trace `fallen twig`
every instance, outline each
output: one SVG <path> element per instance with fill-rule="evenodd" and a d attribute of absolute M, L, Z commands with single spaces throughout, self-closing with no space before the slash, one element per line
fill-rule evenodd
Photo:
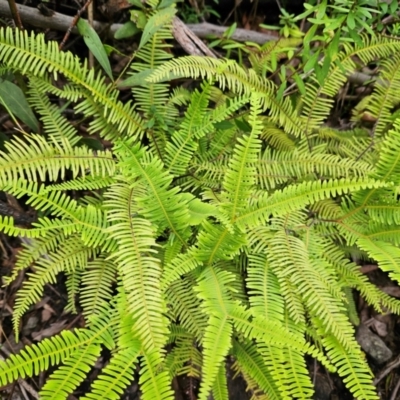
<path fill-rule="evenodd" d="M 385 368 L 378 373 L 373 381 L 373 383 L 375 386 L 384 378 L 394 369 L 400 366 L 400 355 L 398 355 L 394 360 L 385 366 Z"/>
<path fill-rule="evenodd" d="M 23 30 L 23 26 L 19 12 L 15 0 L 8 0 L 9 7 L 11 14 L 16 26 L 20 29 Z"/>
<path fill-rule="evenodd" d="M 275 41 L 279 39 L 279 37 L 275 35 L 260 32 L 239 28 L 237 28 L 229 38 L 240 42 L 244 42 L 248 41 L 262 45 L 269 41 Z M 223 26 L 219 26 L 205 22 L 198 24 L 187 24 L 187 27 L 195 34 L 200 38 L 206 38 L 212 35 L 219 37 L 222 37 L 224 33 L 229 27 Z"/>
<path fill-rule="evenodd" d="M 74 18 L 57 12 L 55 12 L 50 16 L 45 16 L 37 9 L 23 5 L 17 4 L 18 11 L 22 21 L 25 23 L 35 27 L 46 29 L 52 29 L 65 32 L 68 30 L 71 25 Z M 94 21 L 93 27 L 97 32 L 105 31 L 112 37 L 118 29 L 123 25 L 121 24 L 110 24 Z M 12 16 L 7 0 L 0 0 L 0 16 L 8 18 L 12 18 Z M 79 33 L 75 25 L 71 30 L 72 33 Z"/>
<path fill-rule="evenodd" d="M 53 29 L 66 32 L 71 26 L 74 18 L 60 13 L 55 12 L 52 16 L 44 16 L 36 9 L 23 5 L 17 4 L 19 14 L 22 21 L 28 23 L 33 26 L 48 29 Z M 242 42 L 249 41 L 259 44 L 263 44 L 269 41 L 280 39 L 272 34 L 263 33 L 237 28 L 231 37 L 231 39 Z M 221 37 L 228 27 L 222 27 L 207 23 L 193 24 L 185 24 L 181 21 L 179 21 L 195 35 L 201 38 L 205 38 L 211 35 Z M 109 36 L 113 37 L 116 31 L 124 25 L 117 23 L 109 24 L 97 21 L 93 21 L 93 28 L 99 32 L 106 32 Z M 369 75 L 356 72 L 348 77 L 350 81 L 361 85 L 374 78 Z M 12 16 L 7 0 L 0 0 L 0 16 L 8 17 Z M 184 48 L 180 42 L 182 35 L 176 37 L 177 40 L 185 50 L 190 54 L 197 54 L 190 52 L 194 49 L 194 44 L 190 47 Z M 71 30 L 72 33 L 78 33 L 77 29 L 74 25 Z M 196 46 L 200 42 L 196 40 Z"/>
<path fill-rule="evenodd" d="M 173 33 L 176 40 L 187 53 L 193 55 L 208 56 L 216 58 L 216 55 L 200 40 L 198 36 L 191 31 L 177 16 L 173 20 Z"/>
<path fill-rule="evenodd" d="M 60 50 L 63 48 L 71 33 L 73 28 L 75 27 L 79 20 L 81 16 L 85 11 L 89 5 L 90 3 L 91 5 L 92 0 L 87 0 L 83 7 L 80 9 L 78 11 L 76 15 L 73 19 L 61 43 L 60 43 L 59 48 Z"/>
<path fill-rule="evenodd" d="M 53 29 L 66 32 L 72 24 L 74 18 L 54 11 L 53 16 L 44 16 L 37 9 L 23 5 L 17 4 L 18 9 L 21 19 L 32 26 L 49 29 Z M 243 42 L 250 41 L 259 44 L 264 44 L 265 42 L 278 39 L 276 36 L 264 33 L 237 28 L 231 37 L 234 40 Z M 209 23 L 202 23 L 198 24 L 186 24 L 187 28 L 200 38 L 205 38 L 211 35 L 221 37 L 228 27 L 214 25 Z M 115 32 L 124 25 L 117 23 L 109 24 L 97 21 L 93 21 L 93 28 L 97 31 L 106 31 L 110 36 L 114 36 Z M 0 0 L 0 15 L 7 17 L 12 17 L 7 0 Z M 77 33 L 77 28 L 73 27 L 71 30 L 72 33 Z"/>

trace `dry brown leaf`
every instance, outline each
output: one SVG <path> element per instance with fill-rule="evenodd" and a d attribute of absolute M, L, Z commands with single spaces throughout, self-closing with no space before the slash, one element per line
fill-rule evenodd
<path fill-rule="evenodd" d="M 53 335 L 57 334 L 62 331 L 67 324 L 67 321 L 62 321 L 51 324 L 50 327 L 45 329 L 38 332 L 32 332 L 32 339 L 36 341 L 39 341 L 44 338 L 53 336 Z"/>

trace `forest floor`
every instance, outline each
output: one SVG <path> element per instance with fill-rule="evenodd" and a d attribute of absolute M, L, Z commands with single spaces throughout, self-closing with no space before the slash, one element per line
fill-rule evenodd
<path fill-rule="evenodd" d="M 20 341 L 16 344 L 12 324 L 12 312 L 16 292 L 21 286 L 26 272 L 22 272 L 10 286 L 0 288 L 0 358 L 16 353 L 26 344 L 36 343 L 40 340 L 58 333 L 62 330 L 83 327 L 84 320 L 81 314 L 75 315 L 63 311 L 67 302 L 64 278 L 60 276 L 56 284 L 46 286 L 42 300 L 29 310 L 22 319 Z M 355 293 L 360 327 L 357 334 L 359 341 L 365 351 L 375 378 L 381 399 L 393 400 L 400 399 L 400 317 L 393 314 L 378 314 Z M 253 2 L 234 7 L 234 1 L 209 2 L 199 6 L 194 0 L 187 0 L 179 4 L 180 18 L 187 23 L 200 23 L 203 17 L 214 24 L 227 26 L 236 20 L 238 27 L 253 31 L 260 23 L 275 24 L 279 23 L 279 9 L 276 1 Z M 330 374 L 312 359 L 308 360 L 309 370 L 316 388 L 314 400 L 349 400 L 353 398 L 334 374 Z M 94 12 L 94 19 L 106 23 L 123 23 L 129 19 L 128 3 L 123 0 L 110 0 L 106 2 L 97 0 Z M 34 379 L 19 380 L 16 384 L 0 388 L 0 399 L 36 399 L 38 391 L 45 379 L 45 373 Z M 21 201 L 0 192 L 0 214 L 13 216 L 24 226 L 29 226 L 35 218 L 35 212 Z M 18 238 L 12 238 L 0 233 L 0 277 L 9 275 L 15 264 L 17 255 L 23 244 Z M 86 1 L 71 0 L 62 2 L 54 0 L 43 2 L 35 0 L 25 0 L 22 4 L 35 8 L 39 6 L 42 13 L 51 15 L 52 10 L 73 17 Z M 362 272 L 383 291 L 400 299 L 400 287 L 395 284 L 381 271 L 374 265 L 360 265 Z M 116 41 L 108 38 L 103 39 L 120 51 L 111 56 L 115 74 L 119 74 L 128 60 L 122 55 L 131 53 L 133 46 L 132 39 Z M 195 379 L 181 378 L 173 381 L 177 400 L 195 400 L 199 383 Z M 235 400 L 250 399 L 251 395 L 247 393 L 244 381 L 239 377 L 234 378 L 232 373 L 229 382 L 230 399 Z M 14 123 L 7 113 L 0 111 L 0 149 L 4 148 L 3 143 L 13 131 Z M 84 58 L 87 54 L 87 49 L 81 38 L 76 35 L 71 35 L 64 48 Z M 108 354 L 104 353 L 91 372 L 88 379 L 77 391 L 77 397 L 89 387 L 90 382 L 100 371 L 107 359 Z M 47 39 L 62 42 L 65 32 L 52 29 L 42 29 L 29 27 L 29 21 L 22 21 L 25 28 L 44 32 Z M 128 400 L 141 399 L 134 379 L 122 398 Z M 337 108 L 335 118 L 342 124 L 346 123 L 346 111 Z M 302 2 L 291 2 L 290 11 L 296 13 L 302 10 Z M 0 24 L 12 24 L 11 20 L 0 15 Z M 200 18 L 195 11 L 200 7 L 205 11 Z M 183 54 L 177 42 L 174 47 Z"/>

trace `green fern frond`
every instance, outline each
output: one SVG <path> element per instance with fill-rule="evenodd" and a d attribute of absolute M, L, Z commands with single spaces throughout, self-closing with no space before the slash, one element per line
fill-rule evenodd
<path fill-rule="evenodd" d="M 126 131 L 133 135 L 140 135 L 143 130 L 142 122 L 137 113 L 133 111 L 129 103 L 123 105 L 118 99 L 118 92 L 110 85 L 104 84 L 104 77 L 95 74 L 94 69 L 89 70 L 86 64 L 82 65 L 77 57 L 74 57 L 72 53 L 59 51 L 57 42 L 45 43 L 43 34 L 36 35 L 32 32 L 31 36 L 25 31 L 21 31 L 3 27 L 0 31 L 0 58 L 11 70 L 19 70 L 23 74 L 28 74 L 42 78 L 48 70 L 56 79 L 59 73 L 81 88 L 86 97 L 99 104 L 103 104 L 101 108 L 91 110 L 91 115 L 105 118 L 108 122 L 116 125 L 120 132 Z M 83 112 L 92 106 L 89 102 L 83 101 L 79 111 Z"/>
<path fill-rule="evenodd" d="M 0 152 L 1 157 L 0 162 L 0 170 L 1 174 L 0 183 L 3 185 L 16 181 L 20 178 L 35 182 L 39 180 L 44 181 L 49 180 L 54 182 L 60 178 L 65 179 L 68 170 L 74 177 L 87 175 L 87 171 L 99 176 L 113 176 L 115 169 L 115 163 L 110 152 L 106 152 L 98 151 L 96 155 L 90 150 L 83 147 L 73 147 L 64 139 L 56 145 L 49 144 L 44 137 L 37 135 L 24 136 L 24 140 L 16 138 L 5 144 L 8 153 Z"/>
<path fill-rule="evenodd" d="M 199 296 L 203 301 L 202 309 L 209 315 L 209 317 L 202 341 L 203 351 L 202 379 L 200 388 L 199 399 L 206 400 L 217 378 L 219 369 L 228 353 L 231 346 L 231 339 L 233 332 L 233 327 L 231 322 L 228 317 L 229 310 L 233 305 L 230 295 L 230 284 L 235 278 L 233 274 L 216 268 L 208 268 L 204 270 L 199 279 L 199 284 L 196 290 Z"/>
<path fill-rule="evenodd" d="M 270 146 L 278 150 L 286 151 L 290 151 L 295 149 L 295 143 L 293 139 L 287 133 L 280 129 L 267 118 L 263 122 L 263 129 L 261 134 L 261 138 L 267 142 Z"/>
<path fill-rule="evenodd" d="M 92 261 L 89 261 L 85 270 L 82 275 L 82 284 L 80 291 L 79 298 L 85 317 L 98 314 L 103 312 L 104 305 L 112 296 L 112 285 L 115 281 L 116 275 L 116 266 L 111 262 L 104 259 L 104 257 L 99 257 Z"/>
<path fill-rule="evenodd" d="M 169 94 L 170 86 L 166 83 L 149 83 L 143 78 L 139 80 L 138 85 L 133 86 L 132 91 L 139 109 L 144 115 L 148 121 L 146 134 L 150 142 L 150 148 L 154 154 L 163 159 L 170 134 L 169 131 L 173 129 L 174 123 L 178 115 L 178 109 L 173 102 L 180 101 L 174 96 L 175 99 L 171 101 Z M 157 30 L 152 35 L 146 44 L 140 47 L 135 56 L 137 61 L 131 65 L 131 70 L 137 72 L 132 77 L 147 73 L 157 67 L 169 61 L 172 57 L 170 50 L 171 46 L 170 41 L 172 39 L 171 24 L 171 19 L 175 12 L 174 3 L 167 9 L 151 11 L 146 26 L 153 24 L 157 24 Z"/>
<path fill-rule="evenodd" d="M 230 311 L 229 315 L 237 331 L 243 334 L 244 337 L 248 339 L 255 339 L 270 344 L 276 344 L 282 346 L 289 346 L 297 349 L 300 351 L 308 351 L 308 347 L 304 340 L 304 338 L 287 330 L 283 325 L 277 322 L 266 320 L 258 316 L 253 318 L 251 311 L 236 303 Z"/>
<path fill-rule="evenodd" d="M 52 374 L 40 391 L 40 398 L 44 400 L 62 400 L 67 398 L 69 393 L 72 393 L 86 377 L 92 366 L 100 356 L 101 346 L 97 344 L 91 344 L 74 352 L 64 361 L 62 366 Z"/>
<path fill-rule="evenodd" d="M 281 398 L 293 398 L 306 400 L 312 398 L 314 393 L 312 381 L 311 381 L 308 370 L 305 363 L 304 355 L 292 348 L 286 348 L 282 349 L 275 346 L 270 346 L 266 347 L 262 346 L 258 346 L 259 350 L 263 357 L 265 363 L 277 387 L 281 394 Z M 290 360 L 289 367 L 286 360 Z"/>
<path fill-rule="evenodd" d="M 66 139 L 73 146 L 77 144 L 80 139 L 75 128 L 63 117 L 59 108 L 51 103 L 49 99 L 41 89 L 40 80 L 36 78 L 32 78 L 29 82 L 30 89 L 28 93 L 29 95 L 29 102 L 41 116 L 41 120 L 43 124 L 43 128 L 50 139 L 51 143 L 59 143 Z"/>
<path fill-rule="evenodd" d="M 65 306 L 65 310 L 73 313 L 77 314 L 76 304 L 76 299 L 78 295 L 82 277 L 82 270 L 78 269 L 73 270 L 66 271 L 66 280 L 65 285 L 67 289 L 68 299 L 67 305 Z"/>
<path fill-rule="evenodd" d="M 109 364 L 103 369 L 101 373 L 91 385 L 91 391 L 80 399 L 85 400 L 93 399 L 96 400 L 100 398 L 106 400 L 118 400 L 127 386 L 131 383 L 133 373 L 136 366 L 137 360 L 140 353 L 140 342 L 133 342 L 130 347 L 118 351 L 111 359 Z"/>
<path fill-rule="evenodd" d="M 226 369 L 224 364 L 221 364 L 216 378 L 212 387 L 212 391 L 213 397 L 216 400 L 229 400 L 229 396 L 227 386 L 227 382 Z"/>
<path fill-rule="evenodd" d="M 39 228 L 35 229 L 35 228 L 31 229 L 23 227 L 15 226 L 14 218 L 9 216 L 0 216 L 0 227 L 3 232 L 10 236 L 14 236 L 16 237 L 32 239 L 33 238 L 38 238 L 43 234 L 43 230 Z"/>
<path fill-rule="evenodd" d="M 172 261 L 164 266 L 163 275 L 161 279 L 161 287 L 166 288 L 173 282 L 177 280 L 181 277 L 195 269 L 201 264 L 195 257 L 195 250 L 191 249 L 186 253 L 177 255 Z"/>
<path fill-rule="evenodd" d="M 300 294 L 305 307 L 311 315 L 317 316 L 324 320 L 326 332 L 332 332 L 339 341 L 343 344 L 345 348 L 351 349 L 354 345 L 354 331 L 344 312 L 343 296 L 333 274 L 329 270 L 329 265 L 321 265 L 321 260 L 317 258 L 315 262 L 312 261 L 312 249 L 306 248 L 305 243 L 301 240 L 282 232 L 277 234 L 273 241 L 271 241 L 271 246 L 269 259 L 271 264 L 271 268 L 275 273 L 279 280 L 284 279 L 290 274 L 290 280 L 293 285 Z M 289 307 L 288 312 L 293 320 L 297 317 L 296 313 L 292 313 Z M 311 237 L 309 245 L 313 245 Z M 283 291 L 283 298 L 287 294 Z"/>
<path fill-rule="evenodd" d="M 195 344 L 193 336 L 188 334 L 184 337 L 176 337 L 175 340 L 176 345 L 170 353 L 166 356 L 165 367 L 169 372 L 171 379 L 176 376 L 182 375 L 192 377 L 199 379 L 201 378 L 200 374 L 202 362 L 202 354 Z"/>
<path fill-rule="evenodd" d="M 150 353 L 144 352 L 141 364 L 140 377 L 139 384 L 140 382 L 143 394 L 142 395 L 143 400 L 174 400 L 173 392 L 171 389 L 170 377 L 168 371 L 160 370 L 160 366 L 159 362 L 160 356 L 156 350 Z"/>
<path fill-rule="evenodd" d="M 108 229 L 109 234 L 118 243 L 118 250 L 112 255 L 112 259 L 117 263 L 119 272 L 122 278 L 122 282 L 128 298 L 129 306 L 129 312 L 135 317 L 136 321 L 133 330 L 141 340 L 145 349 L 156 349 L 160 351 L 165 343 L 167 331 L 165 318 L 163 314 L 165 310 L 165 306 L 158 283 L 161 276 L 161 268 L 158 260 L 151 255 L 155 252 L 156 244 L 154 238 L 155 232 L 149 221 L 135 216 L 137 209 L 135 202 L 135 187 L 131 188 L 129 184 L 122 183 L 112 186 L 106 196 L 106 204 L 109 209 L 109 220 L 113 223 Z"/>
<path fill-rule="evenodd" d="M 60 183 L 46 186 L 46 191 L 66 191 L 77 190 L 75 191 L 84 190 L 88 190 L 93 191 L 101 189 L 106 188 L 112 185 L 115 181 L 114 177 L 110 176 L 106 176 L 102 177 L 89 175 L 90 176 L 81 177 Z"/>
<path fill-rule="evenodd" d="M 282 321 L 284 309 L 284 302 L 282 297 L 278 279 L 272 272 L 267 259 L 264 255 L 260 254 L 249 255 L 249 264 L 247 268 L 247 273 L 246 286 L 248 290 L 249 299 L 251 307 L 255 315 L 259 315 L 268 320 Z"/>
<path fill-rule="evenodd" d="M 189 332 L 195 336 L 197 340 L 201 341 L 207 324 L 207 317 L 201 310 L 201 301 L 196 297 L 192 287 L 193 283 L 190 278 L 184 278 L 176 281 L 170 285 L 166 292 L 166 297 L 172 313 L 174 320 L 179 320 L 181 326 L 185 328 Z"/>
<path fill-rule="evenodd" d="M 301 39 L 297 38 L 283 38 L 283 37 L 278 40 L 273 40 L 266 42 L 258 51 L 250 52 L 249 60 L 252 66 L 256 71 L 259 75 L 263 75 L 267 71 L 274 71 L 272 64 L 273 60 L 276 62 L 286 56 L 287 53 L 290 49 L 295 50 L 301 43 Z"/>
<path fill-rule="evenodd" d="M 26 203 L 39 210 L 47 212 L 51 212 L 53 216 L 62 217 L 62 220 L 52 220 L 41 219 L 38 227 L 43 226 L 43 233 L 50 229 L 63 229 L 64 233 L 68 235 L 77 231 L 81 231 L 81 238 L 86 245 L 94 247 L 103 245 L 106 250 L 111 244 L 106 235 L 105 230 L 108 224 L 106 220 L 104 211 L 95 205 L 89 204 L 85 207 L 78 204 L 77 202 L 61 192 L 53 191 L 47 191 L 44 187 L 32 182 L 19 180 L 12 185 L 3 186 L 7 191 L 14 194 L 18 198 L 24 195 L 30 196 Z"/>
<path fill-rule="evenodd" d="M 361 351 L 352 351 L 350 352 L 343 347 L 341 343 L 336 340 L 332 335 L 322 339 L 323 344 L 326 349 L 331 362 L 337 367 L 337 373 L 344 378 L 347 387 L 356 399 L 375 400 L 380 399 L 376 392 L 376 389 L 371 382 L 372 374 L 364 360 Z M 320 321 L 319 326 L 323 325 Z"/>
<path fill-rule="evenodd" d="M 229 203 L 224 207 L 229 217 L 231 223 L 242 212 L 245 205 L 247 205 L 251 190 L 255 183 L 255 177 L 256 165 L 261 147 L 261 142 L 258 138 L 262 128 L 261 121 L 257 118 L 261 111 L 259 99 L 258 95 L 253 95 L 251 101 L 251 109 L 249 122 L 252 128 L 252 130 L 248 136 L 246 135 L 239 139 L 235 148 L 224 179 L 223 186 L 226 192 L 226 198 Z"/>
<path fill-rule="evenodd" d="M 207 400 L 210 391 L 214 386 L 219 373 L 219 370 L 223 364 L 223 362 L 231 346 L 231 340 L 233 328 L 226 315 L 216 316 L 210 316 L 203 338 L 203 357 L 202 378 L 199 396 L 199 400 Z"/>
<path fill-rule="evenodd" d="M 169 80 L 169 76 L 179 77 L 191 77 L 196 79 L 200 77 L 204 80 L 210 81 L 217 79 L 223 90 L 227 88 L 239 94 L 249 95 L 254 91 L 262 93 L 271 93 L 274 87 L 272 82 L 261 78 L 252 70 L 246 70 L 230 60 L 221 60 L 209 57 L 191 56 L 187 56 L 172 60 L 159 67 L 147 80 L 150 82 L 155 82 L 163 80 Z"/>
<path fill-rule="evenodd" d="M 355 179 L 335 179 L 324 181 L 305 182 L 297 185 L 291 185 L 282 190 L 277 190 L 270 196 L 263 196 L 259 201 L 257 206 L 249 208 L 244 214 L 237 217 L 236 221 L 243 225 L 244 223 L 254 225 L 265 222 L 271 214 L 275 214 L 282 215 L 291 211 L 301 209 L 311 203 L 322 200 L 329 197 L 339 195 L 350 191 L 354 191 L 370 187 L 378 188 L 387 185 L 383 182 L 375 181 L 369 178 L 357 178 Z"/>
<path fill-rule="evenodd" d="M 389 274 L 390 277 L 400 283 L 400 250 L 398 247 L 385 242 L 379 241 L 375 241 L 365 237 L 360 237 L 357 242 L 357 244 L 362 250 L 366 251 L 369 256 L 374 259 L 377 260 L 381 269 Z"/>
<path fill-rule="evenodd" d="M 391 113 L 394 107 L 398 105 L 397 95 L 400 89 L 400 59 L 399 55 L 395 53 L 389 59 L 383 60 L 380 65 L 380 80 L 378 80 L 374 86 L 374 90 L 367 105 L 367 110 L 376 120 L 373 128 L 372 135 L 376 140 L 379 140 L 384 132 L 386 130 L 392 125 L 393 121 Z"/>
<path fill-rule="evenodd" d="M 302 119 L 292 105 L 289 99 L 285 98 L 278 100 L 275 95 L 275 85 L 270 81 L 264 78 L 259 77 L 252 69 L 246 70 L 237 64 L 227 60 L 221 60 L 205 57 L 188 56 L 173 60 L 158 68 L 147 80 L 150 82 L 156 82 L 167 78 L 171 76 L 182 76 L 196 78 L 200 77 L 206 80 L 216 80 L 222 89 L 228 89 L 238 94 L 248 96 L 252 93 L 256 92 L 262 94 L 262 98 L 264 108 L 269 110 L 271 120 L 278 125 L 282 125 L 288 132 L 301 136 L 304 123 Z"/>
<path fill-rule="evenodd" d="M 35 303 L 39 300 L 44 288 L 45 284 L 50 283 L 55 283 L 57 274 L 63 271 L 73 271 L 77 268 L 82 269 L 87 265 L 88 259 L 94 256 L 95 252 L 91 249 L 85 246 L 79 238 L 75 237 L 71 237 L 56 251 L 50 254 L 45 258 L 41 258 L 37 261 L 34 273 L 29 274 L 29 280 L 27 280 L 19 291 L 16 299 L 13 316 L 13 322 L 16 333 L 18 332 L 19 323 L 22 316 L 27 310 L 29 306 Z"/>
<path fill-rule="evenodd" d="M 251 389 L 254 393 L 261 389 L 268 396 L 267 398 L 271 400 L 281 400 L 281 393 L 275 383 L 275 379 L 271 374 L 256 346 L 251 341 L 240 342 L 235 340 L 233 344 L 233 353 L 237 361 L 235 367 L 239 371 L 243 374 L 248 385 L 248 389 Z"/>
<path fill-rule="evenodd" d="M 109 336 L 110 332 L 110 325 L 106 323 L 99 323 L 93 326 L 93 330 L 88 330 L 82 329 L 73 331 L 63 330 L 60 334 L 49 339 L 45 339 L 36 345 L 29 346 L 16 355 L 11 355 L 6 361 L 0 361 L 0 384 L 5 385 L 19 378 L 31 377 L 49 369 L 49 367 L 59 364 L 70 357 L 75 351 L 86 346 L 108 343 L 112 340 Z"/>
<path fill-rule="evenodd" d="M 171 140 L 167 145 L 166 152 L 166 163 L 171 173 L 177 175 L 186 173 L 186 169 L 199 146 L 199 143 L 204 136 L 214 131 L 216 125 L 229 117 L 242 106 L 247 102 L 247 97 L 238 97 L 220 105 L 211 112 L 207 112 L 208 101 L 210 97 L 211 85 L 203 85 L 201 92 L 195 91 L 192 96 L 192 100 L 180 125 L 180 130 L 176 132 L 172 135 Z"/>
<path fill-rule="evenodd" d="M 257 166 L 257 175 L 258 181 L 262 189 L 272 189 L 280 184 L 307 179 L 315 174 L 317 177 L 330 178 L 347 178 L 360 176 L 364 177 L 371 173 L 372 169 L 368 163 L 361 161 L 356 161 L 335 155 L 323 153 L 302 153 L 297 150 L 284 152 L 284 151 L 277 152 L 268 148 L 264 152 Z"/>
<path fill-rule="evenodd" d="M 54 251 L 60 242 L 62 243 L 66 238 L 60 231 L 54 231 L 33 240 L 22 240 L 22 250 L 19 251 L 17 261 L 13 269 L 13 271 L 10 277 L 6 277 L 4 278 L 7 284 L 11 283 L 17 276 L 20 271 L 27 268 L 35 261 L 40 257 L 44 255 Z"/>
<path fill-rule="evenodd" d="M 181 124 L 181 129 L 173 134 L 170 141 L 167 145 L 166 150 L 166 163 L 171 173 L 177 175 L 184 174 L 193 154 L 196 150 L 198 145 L 196 140 L 203 136 L 207 131 L 203 129 L 204 115 L 207 110 L 210 94 L 211 84 L 204 84 L 201 91 L 195 91 L 192 95 L 190 103 Z"/>
<path fill-rule="evenodd" d="M 167 227 L 171 229 L 173 236 L 185 246 L 188 230 L 186 226 L 189 218 L 186 201 L 180 192 L 180 188 L 176 187 L 170 188 L 172 180 L 172 175 L 164 171 L 161 161 L 157 158 L 152 156 L 150 152 L 145 152 L 146 148 L 133 147 L 127 143 L 121 142 L 115 150 L 119 157 L 125 159 L 121 165 L 124 175 L 130 176 L 130 179 L 140 178 L 144 186 L 135 192 L 135 200 L 141 207 L 141 213 L 160 229 L 163 230 Z"/>
<path fill-rule="evenodd" d="M 246 245 L 246 235 L 238 229 L 232 228 L 225 228 L 221 225 L 217 224 L 213 224 L 205 220 L 202 225 L 202 230 L 199 232 L 197 242 L 197 248 L 194 252 L 194 256 L 198 261 L 203 262 L 210 266 L 216 262 L 222 260 L 229 260 L 239 253 L 240 249 Z"/>
<path fill-rule="evenodd" d="M 333 104 L 333 98 L 346 81 L 347 75 L 356 70 L 355 57 L 359 57 L 364 64 L 378 58 L 384 59 L 398 53 L 400 49 L 400 44 L 396 39 L 377 36 L 368 37 L 364 36 L 360 42 L 356 44 L 344 44 L 344 50 L 331 65 L 330 69 L 323 83 L 318 82 L 316 78 L 312 78 L 310 82 L 306 84 L 306 95 L 303 100 L 304 104 L 302 114 L 306 119 L 306 126 L 305 135 L 308 135 L 313 129 L 317 129 L 328 115 Z"/>
<path fill-rule="evenodd" d="M 399 153 L 400 147 L 399 143 L 400 137 L 400 120 L 396 120 L 393 129 L 386 135 L 380 150 L 380 155 L 379 160 L 376 166 L 376 173 L 374 174 L 377 178 L 397 184 L 400 183 L 399 172 L 400 174 L 400 158 Z"/>

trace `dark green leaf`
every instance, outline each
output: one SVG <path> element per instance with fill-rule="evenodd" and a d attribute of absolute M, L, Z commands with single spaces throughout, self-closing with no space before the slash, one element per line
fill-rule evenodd
<path fill-rule="evenodd" d="M 233 124 L 231 122 L 227 121 L 222 121 L 214 124 L 214 127 L 219 130 L 227 130 L 233 127 Z"/>
<path fill-rule="evenodd" d="M 162 0 L 158 6 L 157 8 L 160 9 L 166 8 L 175 3 L 175 0 Z"/>
<path fill-rule="evenodd" d="M 121 82 L 117 85 L 119 88 L 124 87 L 130 87 L 146 85 L 146 78 L 150 76 L 154 71 L 153 69 L 147 69 L 147 70 L 137 73 L 134 74 L 125 80 Z"/>
<path fill-rule="evenodd" d="M 356 25 L 354 17 L 355 16 L 351 13 L 349 13 L 347 17 L 347 25 L 349 28 L 350 29 L 354 29 Z"/>
<path fill-rule="evenodd" d="M 114 37 L 116 39 L 123 39 L 131 37 L 141 31 L 137 27 L 132 21 L 129 21 L 124 24 L 115 32 Z"/>
<path fill-rule="evenodd" d="M 144 3 L 140 0 L 128 0 L 129 3 L 139 8 L 144 8 Z"/>
<path fill-rule="evenodd" d="M 104 150 L 104 148 L 100 140 L 92 138 L 87 137 L 85 138 L 81 138 L 79 142 L 78 141 L 78 145 L 84 145 L 91 149 L 96 150 Z"/>
<path fill-rule="evenodd" d="M 251 132 L 252 128 L 250 124 L 246 121 L 242 119 L 235 119 L 234 121 L 236 125 L 241 131 L 246 132 L 246 133 Z"/>
<path fill-rule="evenodd" d="M 155 33 L 167 24 L 170 23 L 175 14 L 175 9 L 171 8 L 167 8 L 160 11 L 151 17 L 148 21 L 144 29 L 141 40 L 139 45 L 139 49 L 145 45 L 152 37 Z"/>
<path fill-rule="evenodd" d="M 318 63 L 319 52 L 316 52 L 309 58 L 304 67 L 304 72 L 306 73 L 311 70 L 311 69 L 316 67 L 317 61 Z"/>
<path fill-rule="evenodd" d="M 1 151 L 5 151 L 6 150 L 5 146 L 5 142 L 8 142 L 10 139 L 6 134 L 0 131 L 0 149 Z"/>
<path fill-rule="evenodd" d="M 301 94 L 304 95 L 306 94 L 306 91 L 304 83 L 302 78 L 296 73 L 292 76 L 296 83 L 298 87 Z"/>
<path fill-rule="evenodd" d="M 340 38 L 341 34 L 341 30 L 337 30 L 335 34 L 327 49 L 327 53 L 331 59 L 334 59 L 336 54 L 338 53 L 339 49 Z"/>
<path fill-rule="evenodd" d="M 98 35 L 94 29 L 90 26 L 86 20 L 80 19 L 78 22 L 77 26 L 80 33 L 83 37 L 86 44 L 95 57 L 109 77 L 113 79 L 111 67 L 107 54 L 101 41 Z"/>
<path fill-rule="evenodd" d="M 27 101 L 23 92 L 18 86 L 11 82 L 6 80 L 0 80 L 0 99 L 3 104 L 7 110 L 19 119 L 33 130 L 37 132 L 39 129 L 39 124 Z"/>
<path fill-rule="evenodd" d="M 147 23 L 147 17 L 145 13 L 145 12 L 137 10 L 132 10 L 131 13 L 131 21 L 136 25 L 138 29 L 143 30 L 145 27 Z"/>
<path fill-rule="evenodd" d="M 224 32 L 223 36 L 227 38 L 230 38 L 232 36 L 235 31 L 237 27 L 237 25 L 238 24 L 234 23 Z"/>

